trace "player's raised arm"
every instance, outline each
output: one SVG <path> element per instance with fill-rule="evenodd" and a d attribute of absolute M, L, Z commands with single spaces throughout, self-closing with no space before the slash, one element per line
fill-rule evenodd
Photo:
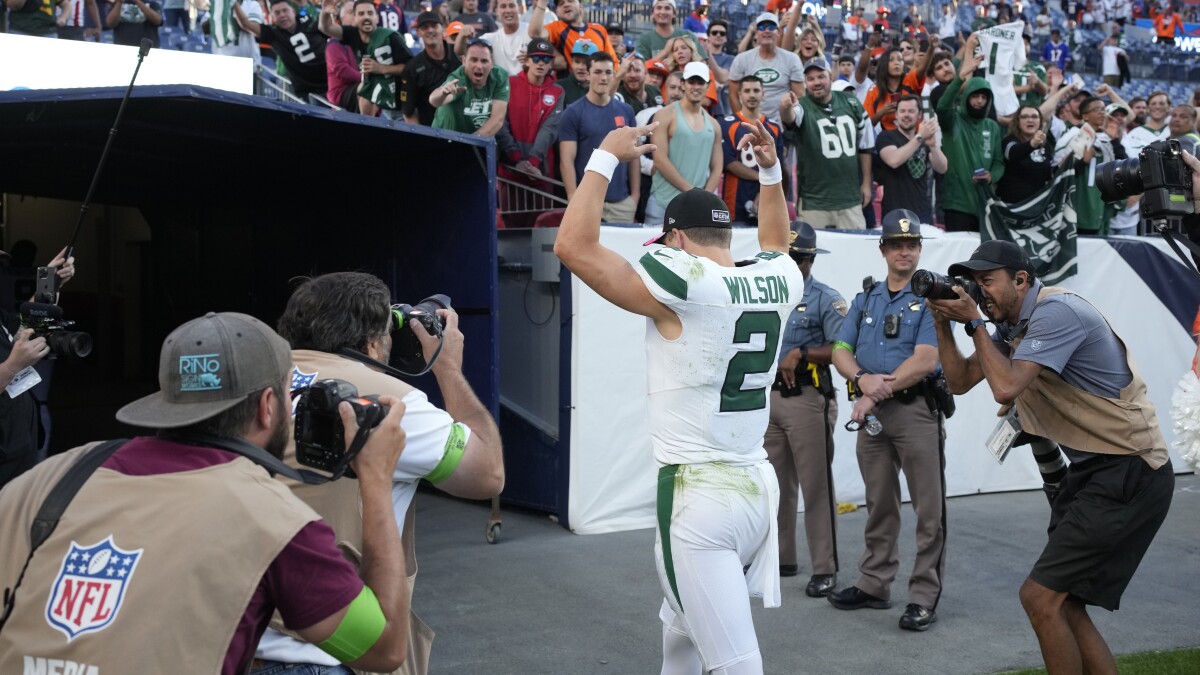
<path fill-rule="evenodd" d="M 760 184 L 758 237 L 761 250 L 788 252 L 790 227 L 785 196 L 783 190 L 781 165 L 776 154 L 775 141 L 760 119 L 752 124 L 750 132 L 743 136 L 738 145 L 739 152 L 748 147 L 752 150 L 759 168 L 758 173 Z"/>
<path fill-rule="evenodd" d="M 577 187 L 572 196 L 558 232 L 554 252 L 573 274 L 608 301 L 628 311 L 659 320 L 675 316 L 672 311 L 653 297 L 627 260 L 601 244 L 599 238 L 605 196 L 612 173 L 620 163 L 627 163 L 654 149 L 652 145 L 639 145 L 640 138 L 649 134 L 658 123 L 652 123 L 642 127 L 623 127 L 611 131 L 591 157 Z"/>

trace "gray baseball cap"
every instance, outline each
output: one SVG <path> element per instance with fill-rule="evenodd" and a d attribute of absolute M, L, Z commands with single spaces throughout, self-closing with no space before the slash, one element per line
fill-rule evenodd
<path fill-rule="evenodd" d="M 176 328 L 164 341 L 160 354 L 159 382 L 160 391 L 132 402 L 121 408 L 116 415 L 118 421 L 134 426 L 157 429 L 168 429 L 188 426 L 208 419 L 233 407 L 250 395 L 273 385 L 282 385 L 292 366 L 289 344 L 267 325 L 252 316 L 238 313 L 209 313 Z"/>
<path fill-rule="evenodd" d="M 806 72 L 813 68 L 818 68 L 822 70 L 829 71 L 830 69 L 828 64 L 824 58 L 819 56 L 816 56 L 804 62 L 802 72 Z"/>

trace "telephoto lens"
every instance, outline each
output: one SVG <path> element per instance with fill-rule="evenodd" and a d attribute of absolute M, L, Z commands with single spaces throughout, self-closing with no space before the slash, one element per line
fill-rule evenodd
<path fill-rule="evenodd" d="M 951 277 L 926 270 L 919 270 L 914 273 L 911 283 L 912 292 L 919 297 L 931 299 L 950 300 L 959 297 L 954 289 L 955 282 Z"/>

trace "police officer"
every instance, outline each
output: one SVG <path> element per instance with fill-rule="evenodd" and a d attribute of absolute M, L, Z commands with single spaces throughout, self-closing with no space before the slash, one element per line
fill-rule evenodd
<path fill-rule="evenodd" d="M 805 277 L 805 292 L 802 301 L 791 314 L 784 330 L 776 379 L 771 395 L 770 417 L 764 440 L 765 449 L 777 475 L 780 491 L 778 523 L 780 535 L 780 576 L 795 576 L 798 571 L 796 550 L 797 488 L 801 487 L 804 497 L 805 527 L 813 573 L 805 591 L 809 597 L 820 597 L 833 592 L 839 565 L 836 544 L 836 504 L 831 466 L 834 452 L 832 432 L 837 416 L 837 405 L 829 367 L 833 341 L 849 308 L 841 294 L 810 276 L 816 254 L 829 253 L 816 247 L 816 232 L 807 222 L 795 221 L 791 227 L 789 254 Z"/>
<path fill-rule="evenodd" d="M 883 282 L 864 281 L 864 291 L 855 298 L 833 346 L 833 364 L 851 384 L 855 401 L 849 426 L 860 425 L 856 454 L 865 486 L 868 515 L 865 531 L 865 550 L 860 561 L 860 576 L 855 585 L 828 596 L 829 602 L 839 609 L 890 609 L 890 587 L 898 571 L 897 547 L 901 521 L 898 473 L 903 468 L 917 520 L 915 565 L 909 581 L 909 603 L 899 622 L 901 629 L 923 631 L 936 621 L 935 609 L 941 593 L 944 564 L 945 524 L 944 437 L 941 415 L 932 404 L 933 388 L 930 377 L 939 367 L 933 318 L 924 300 L 911 292 L 910 281 L 918 266 L 922 248 L 919 217 L 911 211 L 899 208 L 884 215 L 880 249 L 889 270 Z"/>

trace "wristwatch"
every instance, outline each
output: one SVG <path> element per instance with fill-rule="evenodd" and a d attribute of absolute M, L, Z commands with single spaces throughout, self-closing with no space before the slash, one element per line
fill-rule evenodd
<path fill-rule="evenodd" d="M 922 135 L 916 133 L 915 138 L 920 143 L 924 143 L 925 140 Z"/>
<path fill-rule="evenodd" d="M 855 375 L 853 379 L 854 388 L 861 392 L 860 382 L 860 378 L 869 373 L 864 369 L 860 369 Z"/>
<path fill-rule="evenodd" d="M 985 319 L 979 318 L 967 322 L 964 326 L 964 330 L 969 337 L 972 337 L 977 329 L 987 323 Z"/>

